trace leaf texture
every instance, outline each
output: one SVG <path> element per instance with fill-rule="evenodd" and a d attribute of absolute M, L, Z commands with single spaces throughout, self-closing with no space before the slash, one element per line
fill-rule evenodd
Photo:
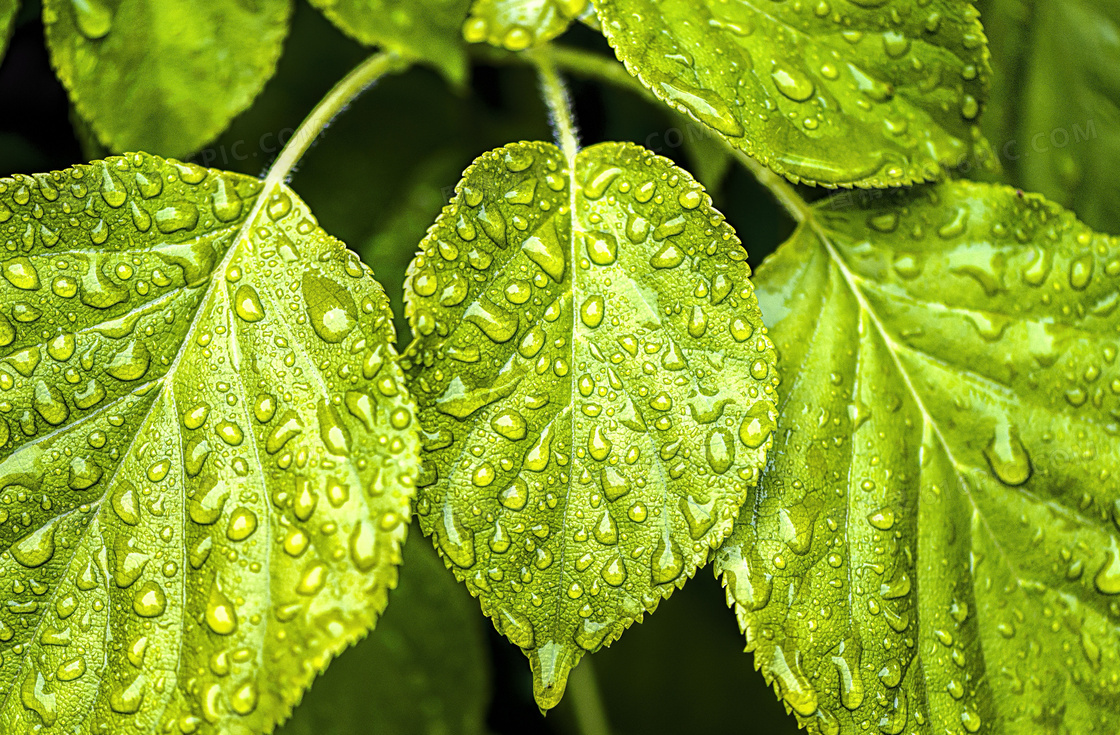
<path fill-rule="evenodd" d="M 941 165 L 957 165 L 984 147 L 976 122 L 986 97 L 989 68 L 985 37 L 969 0 L 860 0 L 829 2 L 725 2 L 718 0 L 595 0 L 603 30 L 620 59 L 658 98 L 722 134 L 731 144 L 793 181 L 830 186 L 883 187 L 936 179 Z"/>
<path fill-rule="evenodd" d="M 418 508 L 420 524 L 504 635 L 525 651 L 534 672 L 536 701 L 545 710 L 560 701 L 568 672 L 584 654 L 606 646 L 689 578 L 723 540 L 761 467 L 774 427 L 775 354 L 761 324 L 742 245 L 697 183 L 670 162 L 632 144 L 604 144 L 585 149 L 571 163 L 550 143 L 519 143 L 483 155 L 467 170 L 454 198 L 425 238 L 406 283 L 406 309 L 416 337 L 404 358 L 421 411 L 425 449 Z"/>
<path fill-rule="evenodd" d="M 52 64 L 81 116 L 88 121 L 101 142 L 113 152 L 144 150 L 166 156 L 183 157 L 195 152 L 218 135 L 237 114 L 248 108 L 275 70 L 287 32 L 292 6 L 291 0 L 257 0 L 252 3 L 223 0 L 44 0 L 44 23 Z"/>
<path fill-rule="evenodd" d="M 267 731 L 290 711 L 319 669 L 374 625 L 394 584 L 412 496 L 418 452 L 412 408 L 394 357 L 391 319 L 383 292 L 357 258 L 319 228 L 304 204 L 282 186 L 263 199 L 260 180 L 134 153 L 58 172 L 0 180 L 0 238 L 9 245 L 0 262 L 0 444 L 0 731 L 16 733 L 243 733 Z"/>
<path fill-rule="evenodd" d="M 469 17 L 463 28 L 463 34 L 466 40 L 473 43 L 484 42 L 513 51 L 520 51 L 545 42 L 561 35 L 588 7 L 588 0 L 474 0 Z"/>
<path fill-rule="evenodd" d="M 860 208 L 826 200 L 757 274 L 759 300 L 783 359 L 779 427 L 772 460 L 716 563 L 757 664 L 804 727 L 819 733 L 1114 733 L 1120 708 L 1120 399 L 1120 241 L 1093 232 L 1055 204 L 999 186 L 958 183 L 919 190 Z"/>
<path fill-rule="evenodd" d="M 318 8 L 342 31 L 364 44 L 396 51 L 406 58 L 418 59 L 432 64 L 454 82 L 462 83 L 467 75 L 466 58 L 460 33 L 471 0 L 311 0 L 311 4 Z"/>
<path fill-rule="evenodd" d="M 1012 185 L 1040 193 L 1069 208 L 1093 228 L 1120 234 L 1120 204 L 1114 194 L 1120 182 L 1120 31 L 1120 4 L 1106 0 L 1071 0 L 1059 3 L 1028 0 L 985 0 L 978 4 L 992 46 L 994 91 L 992 109 L 985 119 L 985 127 Z"/>

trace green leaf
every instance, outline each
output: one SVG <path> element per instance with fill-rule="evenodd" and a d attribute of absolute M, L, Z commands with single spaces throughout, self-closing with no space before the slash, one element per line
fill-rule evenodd
<path fill-rule="evenodd" d="M 984 145 L 975 122 L 987 95 L 988 55 L 976 11 L 968 0 L 940 0 L 935 4 L 913 0 L 894 1 L 888 13 L 881 1 L 770 3 L 730 3 L 713 0 L 595 0 L 603 29 L 621 61 L 660 99 L 721 133 L 736 147 L 795 182 L 876 188 L 938 178 L 940 165 L 958 164 Z"/>
<path fill-rule="evenodd" d="M 52 63 L 80 114 L 87 119 L 103 144 L 112 151 L 146 150 L 168 156 L 185 156 L 198 150 L 224 130 L 234 116 L 248 108 L 275 70 L 288 29 L 292 0 L 257 0 L 251 4 L 229 0 L 44 0 L 43 16 Z"/>
<path fill-rule="evenodd" d="M 1074 210 L 1091 227 L 1115 233 L 1120 232 L 1120 202 L 1113 193 L 1120 184 L 1120 48 L 1120 6 L 1110 0 L 1070 0 L 1060 3 L 1017 0 L 988 0 L 978 3 L 993 52 L 993 108 L 985 120 L 985 131 L 994 143 L 1011 184 L 1038 192 Z"/>
<path fill-rule="evenodd" d="M 319 669 L 374 625 L 396 580 L 400 544 L 405 537 L 418 453 L 411 405 L 394 357 L 391 321 L 384 293 L 356 257 L 318 227 L 304 204 L 283 186 L 264 199 L 260 180 L 136 154 L 52 173 L 0 180 L 0 237 L 10 245 L 0 264 L 0 567 L 5 605 L 0 609 L 0 720 L 10 732 L 53 728 L 59 732 L 264 732 L 286 716 Z"/>
<path fill-rule="evenodd" d="M 421 526 L 502 633 L 525 651 L 534 672 L 536 700 L 543 710 L 559 702 L 569 671 L 583 655 L 607 645 L 685 582 L 722 542 L 763 463 L 774 423 L 775 356 L 761 323 L 741 243 L 688 173 L 632 144 L 605 143 L 582 151 L 572 163 L 551 143 L 519 143 L 483 155 L 466 171 L 455 198 L 428 233 L 406 281 L 406 309 L 416 338 L 405 355 L 420 408 L 426 449 L 418 508 Z"/>
<path fill-rule="evenodd" d="M 470 0 L 310 0 L 312 5 L 318 8 L 340 29 L 363 44 L 383 47 L 397 52 L 406 57 L 430 62 L 455 83 L 464 82 L 467 73 L 466 58 L 460 33 Z"/>
<path fill-rule="evenodd" d="M 1120 398 L 1120 241 L 1092 232 L 1055 204 L 1003 187 L 964 182 L 920 190 L 863 206 L 844 206 L 842 198 L 823 201 L 757 275 L 759 300 L 783 360 L 779 432 L 772 461 L 716 561 L 756 662 L 803 725 L 822 733 L 863 733 L 869 724 L 883 732 L 1114 733 L 1120 702 Z"/>
<path fill-rule="evenodd" d="M 12 30 L 19 6 L 18 0 L 0 0 L 0 61 L 2 61 L 10 35 Z"/>
<path fill-rule="evenodd" d="M 390 604 L 373 634 L 334 661 L 295 709 L 292 719 L 276 731 L 278 735 L 354 735 L 361 733 L 483 735 L 490 698 L 490 670 L 483 620 L 471 598 L 444 567 L 433 548 L 418 534 L 411 535 L 404 551 L 405 568 L 399 588 L 390 593 Z"/>
<path fill-rule="evenodd" d="M 484 42 L 513 51 L 520 51 L 553 39 L 565 32 L 573 20 L 579 17 L 588 8 L 588 0 L 474 0 L 469 17 L 463 28 L 463 35 L 468 42 L 475 43 Z"/>

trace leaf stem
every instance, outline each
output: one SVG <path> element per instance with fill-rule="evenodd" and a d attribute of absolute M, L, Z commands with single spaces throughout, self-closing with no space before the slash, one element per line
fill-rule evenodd
<path fill-rule="evenodd" d="M 590 657 L 585 657 L 578 666 L 572 670 L 568 681 L 567 688 L 578 730 L 581 735 L 610 735 L 610 729 L 604 705 L 600 693 L 595 672 Z"/>
<path fill-rule="evenodd" d="M 326 129 L 334 118 L 363 92 L 384 75 L 405 70 L 410 64 L 394 52 L 382 52 L 373 55 L 364 60 L 334 86 L 305 119 L 286 144 L 266 175 L 261 197 L 268 197 L 275 185 L 285 182 L 293 169 L 307 151 L 316 138 Z"/>
<path fill-rule="evenodd" d="M 557 67 L 552 54 L 553 49 L 549 46 L 544 46 L 530 53 L 533 62 L 537 67 L 543 95 L 550 112 L 550 116 L 561 148 L 569 161 L 573 161 L 579 149 L 574 118 L 572 112 L 570 96 L 563 80 L 557 71 Z"/>

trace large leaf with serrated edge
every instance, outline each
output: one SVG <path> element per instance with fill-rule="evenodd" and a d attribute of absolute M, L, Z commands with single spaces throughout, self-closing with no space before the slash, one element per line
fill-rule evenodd
<path fill-rule="evenodd" d="M 987 94 L 988 59 L 983 32 L 970 0 L 897 0 L 885 7 L 885 0 L 759 3 L 704 0 L 595 0 L 604 33 L 627 68 L 662 100 L 719 132 L 734 146 L 792 180 L 832 186 L 884 187 L 938 178 L 941 166 L 971 160 L 975 147 L 983 145 L 976 122 Z"/>
<path fill-rule="evenodd" d="M 1002 187 L 957 182 L 855 207 L 827 199 L 757 273 L 759 299 L 783 359 L 779 427 L 772 461 L 716 562 L 756 662 L 803 725 L 819 733 L 1000 733 L 1115 733 L 1120 722 L 1120 372 L 1120 241 L 1094 233 L 1055 204 Z"/>
<path fill-rule="evenodd" d="M 538 704 L 545 710 L 560 701 L 568 672 L 584 654 L 607 645 L 686 581 L 724 539 L 764 460 L 774 424 L 775 355 L 761 322 L 741 243 L 696 182 L 670 162 L 632 144 L 602 144 L 584 150 L 571 162 L 551 143 L 518 143 L 483 155 L 471 166 L 410 267 L 405 306 L 416 338 L 405 354 L 423 425 L 424 458 L 417 506 L 421 525 L 500 630 L 530 658 Z"/>
<path fill-rule="evenodd" d="M 43 18 L 51 62 L 78 112 L 90 125 L 98 140 L 112 152 L 143 150 L 166 156 L 185 156 L 194 153 L 222 132 L 236 115 L 248 108 L 275 70 L 287 34 L 292 0 L 257 0 L 251 3 L 229 0 L 43 0 Z"/>
<path fill-rule="evenodd" d="M 355 255 L 320 229 L 304 204 L 284 186 L 265 193 L 260 180 L 134 153 L 53 173 L 0 180 L 0 239 L 9 245 L 0 262 L 0 544 L 0 731 L 74 733 L 265 732 L 286 714 L 330 658 L 372 628 L 394 583 L 413 493 L 418 449 L 412 410 L 394 354 L 391 320 L 384 293 Z"/>

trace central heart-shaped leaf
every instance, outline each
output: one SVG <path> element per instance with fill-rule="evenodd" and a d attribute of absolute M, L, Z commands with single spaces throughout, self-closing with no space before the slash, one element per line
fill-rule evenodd
<path fill-rule="evenodd" d="M 466 172 L 456 198 L 435 223 L 411 268 L 405 296 L 416 340 L 406 355 L 421 409 L 426 455 L 418 507 L 421 524 L 503 633 L 529 655 L 541 708 L 558 703 L 569 670 L 583 654 L 607 645 L 690 577 L 728 533 L 750 486 L 756 482 L 774 428 L 775 352 L 762 324 L 742 246 L 698 184 L 672 163 L 632 144 L 603 144 L 584 150 L 571 162 L 550 143 L 518 143 L 484 155 Z"/>

